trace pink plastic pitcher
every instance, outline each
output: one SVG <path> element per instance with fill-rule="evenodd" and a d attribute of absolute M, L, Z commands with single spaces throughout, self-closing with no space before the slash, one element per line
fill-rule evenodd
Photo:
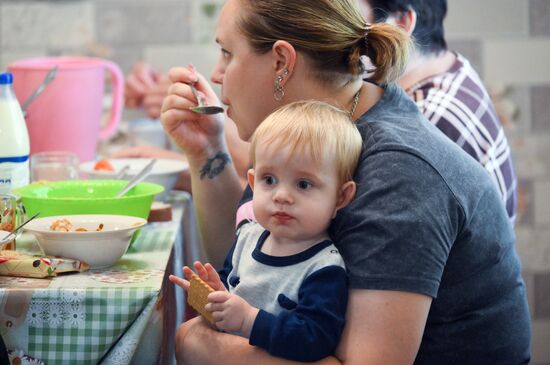
<path fill-rule="evenodd" d="M 96 156 L 97 142 L 109 137 L 115 132 L 121 117 L 123 98 L 123 75 L 119 67 L 112 62 L 102 59 L 83 57 L 48 57 L 16 61 L 7 67 L 14 76 L 14 90 L 21 105 L 31 95 L 44 79 L 46 75 L 54 66 L 58 66 L 57 76 L 49 83 L 45 89 L 28 107 L 26 119 L 30 140 L 31 154 L 44 151 L 71 151 L 77 153 L 81 161 L 93 160 Z M 110 118 L 103 128 L 101 127 L 103 99 L 105 86 L 105 70 L 110 73 L 112 81 L 112 102 Z"/>

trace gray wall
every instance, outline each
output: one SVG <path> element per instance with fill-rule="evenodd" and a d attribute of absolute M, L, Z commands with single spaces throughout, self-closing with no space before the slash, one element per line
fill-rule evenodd
<path fill-rule="evenodd" d="M 449 15 L 446 26 L 450 46 L 466 55 L 478 69 L 492 93 L 511 143 L 516 167 L 520 180 L 520 203 L 517 227 L 517 246 L 522 258 L 525 278 L 528 286 L 533 325 L 533 363 L 540 365 L 550 363 L 550 252 L 550 0 L 449 0 Z M 208 75 L 216 58 L 216 47 L 213 41 L 216 12 L 223 0 L 66 0 L 18 1 L 0 0 L 0 69 L 5 69 L 8 63 L 19 58 L 44 55 L 80 54 L 110 58 L 128 72 L 135 61 L 145 60 L 161 71 L 172 66 L 192 63 L 202 72 Z"/>

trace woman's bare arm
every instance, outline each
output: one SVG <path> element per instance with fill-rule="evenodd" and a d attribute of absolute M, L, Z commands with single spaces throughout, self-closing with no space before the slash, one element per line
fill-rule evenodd
<path fill-rule="evenodd" d="M 353 289 L 350 293 L 347 312 L 347 319 L 342 339 L 337 350 L 337 356 L 345 365 L 398 365 L 413 364 L 420 345 L 432 299 L 427 296 L 414 293 L 384 290 L 371 290 Z"/>
<path fill-rule="evenodd" d="M 427 316 L 431 303 L 431 298 L 423 295 L 405 292 L 355 289 L 351 293 L 348 307 L 347 322 L 341 342 L 337 351 L 337 358 L 330 357 L 313 364 L 332 365 L 340 364 L 351 365 L 391 365 L 412 364 L 419 348 Z M 182 325 L 178 331 L 176 341 L 176 353 L 178 364 L 195 365 L 215 365 L 219 364 L 236 365 L 260 364 L 265 365 L 290 365 L 299 363 L 271 356 L 263 350 L 248 344 L 248 340 L 239 336 L 218 332 L 213 329 L 201 318 L 196 318 Z"/>
<path fill-rule="evenodd" d="M 263 350 L 248 344 L 248 339 L 235 335 L 216 331 L 204 320 L 200 317 L 191 320 L 180 326 L 176 335 L 176 356 L 178 364 L 193 365 L 208 365 L 212 364 L 237 365 L 297 365 L 303 363 L 286 360 L 278 357 L 273 357 Z M 330 357 L 314 363 L 306 363 L 316 365 L 336 365 L 341 364 L 335 357 Z"/>
<path fill-rule="evenodd" d="M 182 148 L 188 160 L 193 195 L 200 235 L 210 262 L 217 266 L 221 264 L 232 242 L 235 227 L 234 223 L 237 205 L 242 193 L 242 187 L 233 162 L 230 157 L 224 133 L 224 114 L 203 115 L 192 112 L 188 109 L 197 103 L 189 87 L 189 83 L 194 83 L 199 91 L 211 105 L 219 104 L 216 94 L 202 76 L 187 68 L 179 67 L 170 70 L 169 77 L 172 82 L 162 107 L 161 121 L 165 130 L 176 144 Z"/>

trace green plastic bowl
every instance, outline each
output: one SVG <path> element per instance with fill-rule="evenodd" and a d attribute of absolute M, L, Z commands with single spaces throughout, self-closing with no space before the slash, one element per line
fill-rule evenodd
<path fill-rule="evenodd" d="M 147 219 L 155 195 L 160 193 L 164 190 L 163 186 L 153 183 L 141 182 L 119 199 L 114 196 L 126 185 L 128 181 L 116 180 L 70 180 L 66 181 L 50 182 L 45 183 L 37 182 L 14 190 L 14 194 L 20 196 L 28 217 L 39 212 L 41 217 L 75 214 L 102 214 L 125 215 L 139 217 Z"/>

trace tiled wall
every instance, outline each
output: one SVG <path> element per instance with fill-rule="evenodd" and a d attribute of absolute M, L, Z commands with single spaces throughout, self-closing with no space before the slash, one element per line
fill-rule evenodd
<path fill-rule="evenodd" d="M 445 26 L 450 46 L 466 55 L 477 68 L 491 90 L 511 143 L 516 167 L 520 180 L 520 210 L 516 229 L 518 250 L 521 254 L 533 320 L 533 363 L 537 365 L 550 365 L 550 60 L 550 0 L 449 0 L 449 16 Z M 109 58 L 116 61 L 127 73 L 136 60 L 146 60 L 158 69 L 167 70 L 170 66 L 192 63 L 202 72 L 208 75 L 215 61 L 216 49 L 213 40 L 216 12 L 223 0 L 0 0 L 0 69 L 5 69 L 7 64 L 19 58 L 42 55 L 83 54 Z"/>
<path fill-rule="evenodd" d="M 533 363 L 539 365 L 550 365 L 550 66 L 550 0 L 449 0 L 449 15 L 446 25 L 448 38 L 451 44 L 472 58 L 486 83 L 490 87 L 506 128 L 506 132 L 510 141 L 516 168 L 520 181 L 519 189 L 520 195 L 519 214 L 516 228 L 517 238 L 517 247 L 522 259 L 524 275 L 528 288 L 530 307 L 533 319 Z"/>
<path fill-rule="evenodd" d="M 162 71 L 176 65 L 185 65 L 191 62 L 201 71 L 208 74 L 214 62 L 217 48 L 213 42 L 217 11 L 224 0 L 23 0 L 0 0 L 0 67 L 5 69 L 6 65 L 17 59 L 40 55 L 58 55 L 73 54 L 103 57 L 116 61 L 124 71 L 129 71 L 133 63 L 144 59 Z"/>

